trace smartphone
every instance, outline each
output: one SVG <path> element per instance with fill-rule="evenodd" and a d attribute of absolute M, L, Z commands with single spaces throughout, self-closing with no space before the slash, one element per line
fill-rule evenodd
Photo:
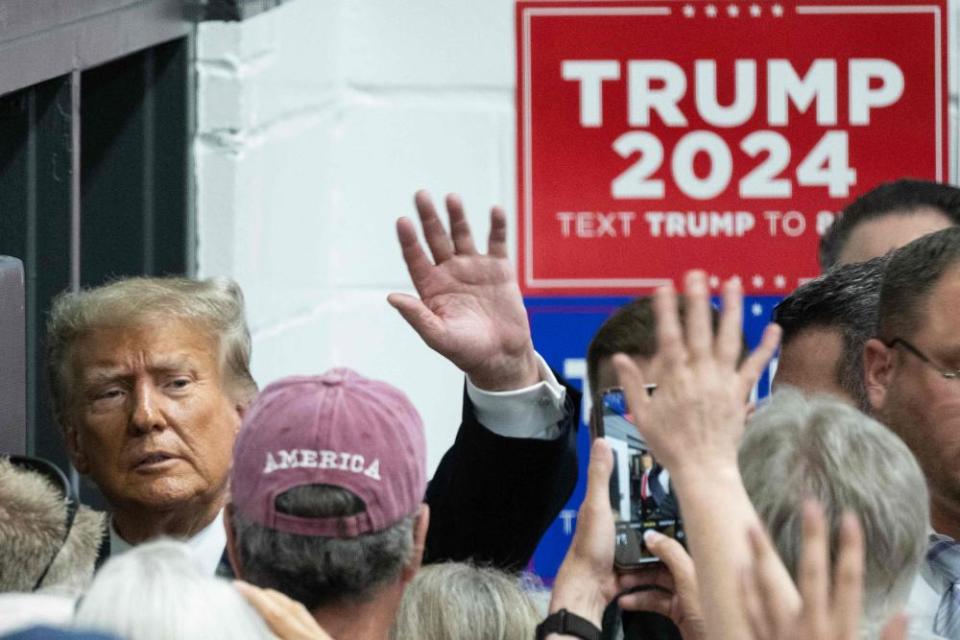
<path fill-rule="evenodd" d="M 614 455 L 614 469 L 610 483 L 610 500 L 616 523 L 615 567 L 623 572 L 661 561 L 646 549 L 642 534 L 650 528 L 684 543 L 685 539 L 678 506 L 667 471 L 652 456 L 645 440 L 633 423 L 622 388 L 612 388 L 602 393 L 600 401 L 593 407 L 590 424 L 592 438 L 603 437 L 609 443 Z M 657 385 L 646 385 L 647 392 L 652 394 Z"/>

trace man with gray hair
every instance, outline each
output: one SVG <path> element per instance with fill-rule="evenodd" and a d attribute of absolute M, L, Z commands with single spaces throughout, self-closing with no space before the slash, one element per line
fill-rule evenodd
<path fill-rule="evenodd" d="M 784 564 L 796 579 L 802 549 L 804 500 L 815 498 L 823 505 L 832 541 L 836 541 L 844 510 L 857 514 L 863 530 L 866 553 L 864 579 L 864 627 L 876 631 L 905 605 L 923 559 L 929 510 L 924 476 L 910 451 L 898 437 L 871 418 L 829 396 L 806 397 L 790 389 L 776 392 L 752 419 L 739 449 L 739 465 L 745 488 L 757 512 L 766 526 Z M 931 637 L 920 630 L 911 637 Z"/>
<path fill-rule="evenodd" d="M 422 502 L 426 485 L 426 446 L 422 422 L 414 407 L 400 391 L 383 382 L 367 379 L 348 369 L 332 369 L 321 376 L 287 377 L 268 386 L 252 404 L 236 441 L 227 518 L 230 557 L 239 577 L 260 587 L 274 589 L 305 605 L 325 631 L 335 638 L 388 639 L 405 589 L 421 565 L 430 509 Z"/>
<path fill-rule="evenodd" d="M 863 378 L 863 349 L 866 341 L 876 334 L 876 317 L 882 273 L 887 257 L 879 257 L 863 262 L 837 266 L 821 276 L 802 285 L 778 304 L 773 311 L 773 319 L 783 330 L 778 364 L 773 383 L 774 387 L 789 385 L 807 392 L 828 393 L 850 402 L 865 412 L 868 406 Z"/>
<path fill-rule="evenodd" d="M 877 337 L 867 342 L 864 355 L 866 389 L 873 414 L 904 440 L 916 457 L 926 477 L 930 496 L 932 534 L 927 559 L 910 600 L 914 615 L 928 622 L 933 631 L 947 637 L 960 639 L 960 529 L 960 333 L 957 328 L 960 317 L 960 227 L 952 227 L 917 239 L 894 253 L 884 271 L 878 307 Z"/>

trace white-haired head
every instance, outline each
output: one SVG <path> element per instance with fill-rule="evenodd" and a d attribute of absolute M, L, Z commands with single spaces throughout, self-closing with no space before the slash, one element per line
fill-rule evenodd
<path fill-rule="evenodd" d="M 741 473 L 750 498 L 766 526 L 785 565 L 795 577 L 802 545 L 802 502 L 813 497 L 823 505 L 831 532 L 831 554 L 835 559 L 841 514 L 847 509 L 857 515 L 863 528 L 866 551 L 864 585 L 865 621 L 869 624 L 881 622 L 902 607 L 924 556 L 929 515 L 928 496 L 925 479 L 911 451 L 892 431 L 855 409 L 829 396 L 804 397 L 800 392 L 788 388 L 777 392 L 750 422 L 739 455 Z"/>
<path fill-rule="evenodd" d="M 202 638 L 206 640 L 256 640 L 274 637 L 258 614 L 229 582 L 202 573 L 184 544 L 169 540 L 160 540 L 137 546 L 132 550 L 110 559 L 99 572 L 77 610 L 73 625 L 79 629 L 109 632 L 129 640 L 162 640 L 172 638 Z"/>

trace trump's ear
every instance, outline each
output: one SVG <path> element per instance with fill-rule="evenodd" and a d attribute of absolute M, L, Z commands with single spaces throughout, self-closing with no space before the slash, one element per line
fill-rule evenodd
<path fill-rule="evenodd" d="M 69 457 L 72 464 L 80 474 L 87 475 L 90 470 L 90 464 L 83 445 L 82 435 L 77 427 L 71 423 L 64 423 L 64 433 L 66 448 Z"/>
<path fill-rule="evenodd" d="M 872 411 L 876 412 L 883 409 L 886 403 L 889 386 L 893 375 L 895 358 L 894 350 L 888 347 L 878 339 L 872 338 L 865 343 L 863 356 L 864 370 L 864 382 L 869 403 Z"/>

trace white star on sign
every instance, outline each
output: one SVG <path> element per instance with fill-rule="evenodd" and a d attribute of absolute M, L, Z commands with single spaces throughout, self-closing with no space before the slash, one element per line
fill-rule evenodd
<path fill-rule="evenodd" d="M 735 5 L 729 5 L 727 9 L 727 12 L 728 16 L 733 17 L 738 17 L 739 15 L 739 8 Z"/>
<path fill-rule="evenodd" d="M 778 4 L 774 4 L 771 9 L 772 15 L 775 17 L 782 17 L 784 12 L 782 5 Z"/>
<path fill-rule="evenodd" d="M 683 13 L 685 17 L 690 18 L 695 15 L 695 9 L 692 5 L 688 4 L 683 7 Z"/>
<path fill-rule="evenodd" d="M 775 276 L 774 281 L 775 286 L 779 289 L 783 289 L 786 285 L 786 279 L 783 275 L 779 274 Z"/>
<path fill-rule="evenodd" d="M 763 309 L 762 305 L 758 303 L 754 303 L 751 307 L 751 312 L 754 317 L 758 317 L 763 314 Z"/>
<path fill-rule="evenodd" d="M 709 286 L 712 288 L 716 288 L 720 285 L 720 281 L 719 277 L 715 275 L 711 275 L 709 278 Z"/>
<path fill-rule="evenodd" d="M 761 13 L 761 7 L 756 4 L 752 4 L 749 9 L 751 17 L 760 17 Z"/>
<path fill-rule="evenodd" d="M 717 16 L 717 10 L 716 5 L 710 4 L 706 6 L 705 11 L 706 16 L 712 18 Z"/>
<path fill-rule="evenodd" d="M 754 275 L 751 282 L 752 282 L 753 287 L 758 288 L 763 287 L 765 281 L 763 277 L 759 275 Z"/>

